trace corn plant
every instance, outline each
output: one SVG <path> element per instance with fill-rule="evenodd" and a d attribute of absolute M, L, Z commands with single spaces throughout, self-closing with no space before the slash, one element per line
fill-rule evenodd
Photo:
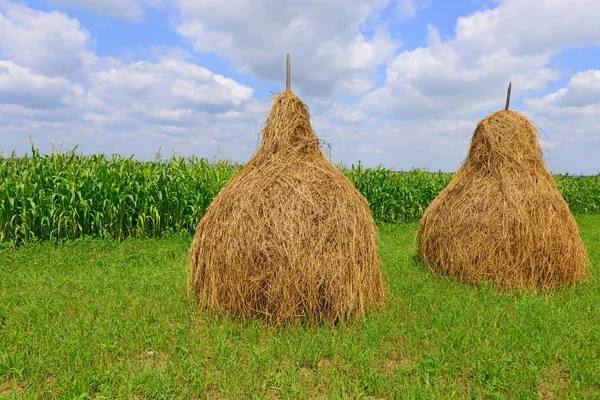
<path fill-rule="evenodd" d="M 239 167 L 225 162 L 210 163 L 206 159 L 173 157 L 167 160 L 158 158 L 151 162 L 142 162 L 116 155 L 107 157 L 103 155 L 79 156 L 72 151 L 66 154 L 54 153 L 43 156 L 33 148 L 31 154 L 21 157 L 0 158 L 0 241 L 30 241 L 40 239 L 70 239 L 84 236 L 122 238 L 133 236 L 142 237 L 158 237 L 167 232 L 193 232 L 196 225 L 213 198 Z"/>
<path fill-rule="evenodd" d="M 228 162 L 189 157 L 156 158 L 152 161 L 141 161 L 117 155 L 78 155 L 74 152 L 42 154 L 33 147 L 31 153 L 21 157 L 0 157 L 0 242 L 22 243 L 30 241 L 72 239 L 85 236 L 123 240 L 128 237 L 159 237 L 168 233 L 193 233 L 198 222 L 220 189 L 240 170 L 241 166 Z M 419 170 L 396 172 L 382 167 L 366 168 L 360 163 L 349 168 L 338 167 L 368 200 L 375 220 L 379 223 L 416 221 L 421 217 L 426 207 L 451 180 L 454 174 L 440 172 L 432 173 Z M 558 186 L 573 212 L 577 214 L 600 213 L 600 176 L 575 176 L 566 174 L 556 176 Z"/>

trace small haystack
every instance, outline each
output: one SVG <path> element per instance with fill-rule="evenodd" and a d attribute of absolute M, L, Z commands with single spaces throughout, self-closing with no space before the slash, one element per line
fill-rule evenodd
<path fill-rule="evenodd" d="M 503 288 L 514 287 L 548 289 L 565 286 L 582 280 L 587 276 L 588 259 L 574 219 L 544 163 L 536 129 L 529 120 L 517 112 L 501 110 L 480 121 L 475 131 L 467 159 L 452 181 L 427 208 L 421 222 L 418 234 L 421 260 L 437 273 L 452 275 L 467 283 L 491 282 Z"/>
<path fill-rule="evenodd" d="M 198 225 L 190 252 L 191 263 L 189 289 L 201 304 L 211 312 L 242 318 L 260 316 L 272 323 L 305 320 L 312 323 L 324 320 L 337 321 L 363 313 L 368 307 L 381 304 L 384 299 L 384 288 L 377 249 L 376 230 L 367 201 L 355 188 L 320 152 L 318 141 L 311 127 L 308 109 L 290 89 L 274 98 L 272 109 L 263 130 L 261 146 L 251 160 L 218 194 Z"/>

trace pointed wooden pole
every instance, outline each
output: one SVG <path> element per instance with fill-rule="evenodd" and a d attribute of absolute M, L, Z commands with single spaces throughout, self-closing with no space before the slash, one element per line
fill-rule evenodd
<path fill-rule="evenodd" d="M 288 52 L 286 59 L 286 90 L 290 90 L 291 88 L 291 65 L 290 56 Z"/>
<path fill-rule="evenodd" d="M 506 103 L 505 110 L 509 110 L 511 96 L 511 92 L 512 82 L 509 82 L 509 86 L 508 87 Z"/>

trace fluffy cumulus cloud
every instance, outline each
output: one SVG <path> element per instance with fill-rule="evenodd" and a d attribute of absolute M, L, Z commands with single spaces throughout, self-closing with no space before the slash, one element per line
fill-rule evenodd
<path fill-rule="evenodd" d="M 155 63 L 143 62 L 117 65 L 91 73 L 89 83 L 85 88 L 70 85 L 65 79 L 43 77 L 31 74 L 29 70 L 4 62 L 0 63 L 0 99 L 8 121 L 13 120 L 12 128 L 4 126 L 5 132 L 17 126 L 37 126 L 35 137 L 43 144 L 58 133 L 61 141 L 71 145 L 80 144 L 83 149 L 92 152 L 102 149 L 148 157 L 162 146 L 185 155 L 194 153 L 207 157 L 215 154 L 219 146 L 225 150 L 224 156 L 242 158 L 254 149 L 254 137 L 240 132 L 251 133 L 259 123 L 261 106 L 252 98 L 252 89 L 191 63 L 166 59 Z M 21 135 L 20 146 L 25 145 L 28 138 Z M 35 108 L 54 108 L 53 113 Z M 5 68 L 10 75 L 4 80 Z"/>
<path fill-rule="evenodd" d="M 186 109 L 214 113 L 225 112 L 234 110 L 252 99 L 253 90 L 221 75 L 216 74 L 195 64 L 172 59 L 166 59 L 156 63 L 146 62 L 137 62 L 99 71 L 93 74 L 90 94 L 96 96 L 109 104 L 125 107 L 143 102 L 144 106 L 151 108 L 175 109 Z"/>
<path fill-rule="evenodd" d="M 90 34 L 81 27 L 78 21 L 58 12 L 44 12 L 31 9 L 23 5 L 8 1 L 0 0 L 0 54 L 19 65 L 30 69 L 35 72 L 49 76 L 68 76 L 72 78 L 82 78 L 86 71 L 96 62 L 97 58 L 88 48 L 90 40 Z"/>
<path fill-rule="evenodd" d="M 507 84 L 512 79 L 516 94 L 527 94 L 544 88 L 547 83 L 561 78 L 561 72 L 548 67 L 552 58 L 567 46 L 600 43 L 600 27 L 595 16 L 600 15 L 600 3 L 594 0 L 552 1 L 525 0 L 505 0 L 496 8 L 479 12 L 457 19 L 454 38 L 443 41 L 434 26 L 430 25 L 426 46 L 401 52 L 388 66 L 385 86 L 369 94 L 365 100 L 365 105 L 380 109 L 402 118 L 422 118 L 427 116 L 472 115 L 497 109 L 502 103 Z"/>
<path fill-rule="evenodd" d="M 430 0 L 400 0 L 397 7 L 399 19 L 404 20 L 416 17 L 418 11 L 427 8 L 431 6 Z"/>
<path fill-rule="evenodd" d="M 424 148 L 423 159 L 426 164 L 435 165 L 440 152 L 454 140 L 464 143 L 465 124 L 457 121 L 470 121 L 471 133 L 479 117 L 503 107 L 507 84 L 513 81 L 513 99 L 530 98 L 523 103 L 525 113 L 537 119 L 541 128 L 550 135 L 546 148 L 555 147 L 552 152 L 548 152 L 550 164 L 563 171 L 569 163 L 564 160 L 554 164 L 554 156 L 565 143 L 564 137 L 567 127 L 557 120 L 563 115 L 579 118 L 578 130 L 588 132 L 588 137 L 598 137 L 599 133 L 594 127 L 596 106 L 589 104 L 590 99 L 598 99 L 595 70 L 574 75 L 567 87 L 553 94 L 539 98 L 535 96 L 546 89 L 548 84 L 564 79 L 564 71 L 551 67 L 552 58 L 568 47 L 600 45 L 600 27 L 595 16 L 600 15 L 600 3 L 594 0 L 552 1 L 526 0 L 501 0 L 495 8 L 480 11 L 457 19 L 454 37 L 443 40 L 435 26 L 429 24 L 426 45 L 401 52 L 387 65 L 385 85 L 367 93 L 357 104 L 362 111 L 371 115 L 381 115 L 379 127 L 385 127 L 385 120 L 394 120 L 408 131 L 418 131 L 427 126 L 430 130 L 424 133 L 431 141 L 430 149 Z M 461 156 L 456 152 L 440 165 L 458 167 Z M 451 137 L 441 124 L 433 124 L 431 120 L 444 121 L 450 128 Z M 589 171 L 592 166 L 580 164 L 576 167 Z M 594 164 L 590 155 L 586 162 Z M 411 155 L 399 149 L 399 154 Z M 572 108 L 579 103 L 587 105 Z"/>
<path fill-rule="evenodd" d="M 540 113 L 550 115 L 554 115 L 558 118 L 578 118 L 584 116 L 593 116 L 599 114 L 600 110 L 600 70 L 589 70 L 576 73 L 571 77 L 566 87 L 562 88 L 555 92 L 539 98 L 533 99 L 526 99 L 525 104 L 530 108 Z"/>
<path fill-rule="evenodd" d="M 240 71 L 250 73 L 265 80 L 280 82 L 284 81 L 282 64 L 287 52 L 291 53 L 293 62 L 293 83 L 301 93 L 312 96 L 330 96 L 348 94 L 360 95 L 373 87 L 375 69 L 390 58 L 399 46 L 384 27 L 370 22 L 369 18 L 387 5 L 387 0 L 341 0 L 317 1 L 293 0 L 275 3 L 267 0 L 232 0 L 225 8 L 220 0 L 174 0 L 180 9 L 181 21 L 177 29 L 199 52 L 215 53 L 230 60 Z M 362 33 L 361 25 L 371 33 Z"/>
<path fill-rule="evenodd" d="M 252 89 L 194 64 L 182 61 L 166 59 L 155 63 L 141 62 L 126 64 L 100 71 L 93 75 L 91 87 L 86 97 L 82 100 L 87 112 L 84 118 L 99 128 L 109 132 L 120 131 L 131 141 L 150 140 L 154 143 L 172 142 L 170 146 L 178 149 L 181 154 L 191 154 L 192 149 L 205 156 L 213 155 L 219 145 L 226 151 L 226 156 L 244 157 L 253 149 L 254 137 L 249 135 L 261 115 L 252 94 Z"/>
<path fill-rule="evenodd" d="M 364 165 L 371 166 L 381 165 L 402 170 L 417 168 L 432 170 L 444 169 L 450 171 L 455 169 L 467 152 L 470 136 L 474 128 L 473 121 L 466 119 L 430 119 L 416 123 L 410 121 L 394 120 L 383 120 L 377 115 L 366 113 L 358 106 L 344 106 L 336 104 L 329 112 L 314 116 L 313 123 L 321 137 L 332 144 L 332 162 L 348 165 L 360 162 Z"/>
<path fill-rule="evenodd" d="M 54 109 L 66 106 L 68 95 L 81 91 L 81 88 L 73 85 L 66 79 L 61 77 L 48 77 L 34 73 L 30 69 L 18 65 L 11 61 L 0 61 L 0 103 L 18 105 L 26 108 L 37 109 Z"/>
<path fill-rule="evenodd" d="M 235 158 L 243 158 L 254 149 L 256 137 L 252 134 L 264 113 L 259 112 L 264 106 L 253 99 L 253 89 L 198 65 L 172 56 L 174 52 L 163 52 L 164 56 L 155 62 L 142 61 L 127 63 L 111 58 L 100 58 L 89 50 L 90 35 L 81 27 L 78 21 L 61 13 L 36 11 L 20 4 L 2 1 L 0 7 L 0 141 L 3 150 L 26 149 L 31 138 L 44 148 L 51 144 L 77 145 L 88 152 L 107 150 L 148 157 L 162 145 L 185 154 L 214 155 L 219 146 L 232 151 L 221 154 Z M 239 135 L 240 129 L 251 135 Z"/>
<path fill-rule="evenodd" d="M 597 128 L 600 124 L 600 70 L 588 70 L 576 73 L 571 76 L 566 86 L 552 93 L 543 96 L 524 99 L 524 104 L 532 118 L 545 132 L 552 134 L 553 142 L 549 143 L 548 151 L 559 164 L 568 165 L 571 171 L 600 172 L 600 133 Z"/>

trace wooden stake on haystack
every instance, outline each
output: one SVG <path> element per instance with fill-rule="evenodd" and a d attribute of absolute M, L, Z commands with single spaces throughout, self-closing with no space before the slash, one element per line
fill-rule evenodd
<path fill-rule="evenodd" d="M 507 93 L 507 97 L 505 109 L 506 110 L 508 111 L 509 110 L 511 94 L 511 90 L 512 82 L 509 82 L 508 90 Z"/>
<path fill-rule="evenodd" d="M 288 52 L 286 59 L 286 90 L 290 90 L 291 88 L 291 65 L 290 56 Z"/>

